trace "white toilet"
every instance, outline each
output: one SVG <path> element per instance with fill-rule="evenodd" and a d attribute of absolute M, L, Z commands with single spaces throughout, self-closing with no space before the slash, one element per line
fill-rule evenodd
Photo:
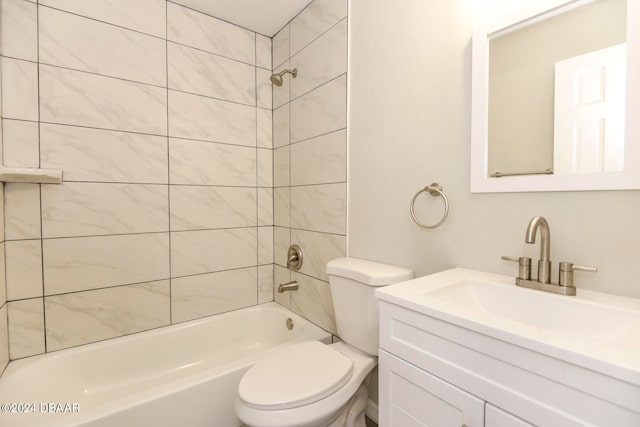
<path fill-rule="evenodd" d="M 364 413 L 368 399 L 367 387 L 364 382 L 376 364 L 379 343 L 378 304 L 374 296 L 374 288 L 395 283 L 413 278 L 413 271 L 409 269 L 351 258 L 341 258 L 329 262 L 327 266 L 336 320 L 337 332 L 343 342 L 327 345 L 314 341 L 287 346 L 255 364 L 243 377 L 239 385 L 235 405 L 236 414 L 246 425 L 254 427 L 328 427 L 364 427 Z"/>

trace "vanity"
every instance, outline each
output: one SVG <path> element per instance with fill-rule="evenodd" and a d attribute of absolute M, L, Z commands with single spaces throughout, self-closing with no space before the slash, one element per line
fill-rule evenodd
<path fill-rule="evenodd" d="M 512 277 L 456 268 L 376 290 L 380 302 L 379 403 L 379 422 L 382 427 L 443 426 L 491 427 L 552 426 L 640 426 L 640 300 L 578 289 L 577 296 L 565 296 L 516 286 Z"/>

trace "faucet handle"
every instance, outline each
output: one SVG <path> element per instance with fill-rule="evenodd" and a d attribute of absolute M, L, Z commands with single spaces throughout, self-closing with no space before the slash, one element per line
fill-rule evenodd
<path fill-rule="evenodd" d="M 597 267 L 581 266 L 577 265 L 573 265 L 572 268 L 575 271 L 593 272 L 597 272 L 598 271 Z"/>
<path fill-rule="evenodd" d="M 573 287 L 573 272 L 575 271 L 594 272 L 598 272 L 597 267 L 594 267 L 575 265 L 569 262 L 559 262 L 559 285 L 567 287 Z"/>
<path fill-rule="evenodd" d="M 520 257 L 502 256 L 501 259 L 506 261 L 517 262 L 518 264 L 518 278 L 524 280 L 531 280 L 531 258 L 527 257 Z"/>

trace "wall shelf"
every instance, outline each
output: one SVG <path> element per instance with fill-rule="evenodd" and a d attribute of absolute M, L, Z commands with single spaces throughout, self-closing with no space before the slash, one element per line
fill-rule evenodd
<path fill-rule="evenodd" d="M 43 183 L 58 184 L 62 183 L 62 177 L 63 175 L 62 170 L 49 169 L 10 167 L 4 166 L 0 166 L 0 182 L 11 183 Z"/>

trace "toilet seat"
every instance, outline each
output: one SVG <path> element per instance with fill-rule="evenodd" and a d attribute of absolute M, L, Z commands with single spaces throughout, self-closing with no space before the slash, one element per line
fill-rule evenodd
<path fill-rule="evenodd" d="M 317 341 L 311 341 L 288 346 L 255 364 L 243 377 L 238 387 L 238 396 L 245 405 L 260 410 L 278 410 L 295 408 L 316 402 L 329 396 L 344 386 L 350 379 L 353 373 L 353 360 L 330 347 Z"/>

